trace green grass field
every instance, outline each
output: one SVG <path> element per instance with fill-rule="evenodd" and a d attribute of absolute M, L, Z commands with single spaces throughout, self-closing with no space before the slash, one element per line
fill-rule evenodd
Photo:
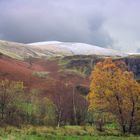
<path fill-rule="evenodd" d="M 39 135 L 8 135 L 10 136 L 2 137 L 1 140 L 140 140 L 140 137 L 123 137 L 107 136 L 51 136 L 47 135 L 43 136 Z"/>
<path fill-rule="evenodd" d="M 131 135 L 127 136 L 122 136 L 122 135 L 117 132 L 119 131 L 114 130 L 110 132 L 110 130 L 105 131 L 107 132 L 101 133 L 100 133 L 94 130 L 94 128 L 87 126 L 79 127 L 81 126 L 67 126 L 59 128 L 47 127 L 41 127 L 25 126 L 27 127 L 23 127 L 20 129 L 14 127 L 10 127 L 0 128 L 0 140 L 140 140 L 140 137 Z"/>

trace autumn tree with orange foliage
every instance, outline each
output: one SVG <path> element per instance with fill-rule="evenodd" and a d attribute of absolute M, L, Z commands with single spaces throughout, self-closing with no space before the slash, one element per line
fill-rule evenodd
<path fill-rule="evenodd" d="M 117 61 L 113 62 L 111 58 L 107 59 L 102 62 L 97 63 L 91 75 L 90 93 L 88 97 L 90 105 L 89 106 L 89 110 L 90 110 L 94 111 L 97 117 L 95 122 L 98 122 L 100 131 L 103 130 L 102 126 L 105 122 L 106 118 L 111 116 L 115 118 L 120 126 L 122 132 L 125 133 L 129 133 L 133 132 L 136 127 L 138 126 L 138 122 L 140 113 L 140 85 L 134 78 L 134 76 L 132 72 L 128 71 L 126 66 L 124 62 L 120 61 Z"/>

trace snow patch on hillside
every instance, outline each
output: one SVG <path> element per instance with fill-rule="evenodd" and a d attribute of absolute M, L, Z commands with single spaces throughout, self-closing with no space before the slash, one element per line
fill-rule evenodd
<path fill-rule="evenodd" d="M 48 45 L 61 43 L 63 42 L 55 41 L 47 41 L 43 42 L 39 42 L 27 44 L 30 45 Z"/>
<path fill-rule="evenodd" d="M 43 50 L 47 51 L 48 49 L 50 52 L 50 46 L 52 51 L 53 50 L 54 53 L 56 49 L 58 53 L 58 50 L 63 51 L 65 50 L 66 51 L 66 55 L 72 53 L 70 54 L 77 55 L 97 55 L 114 56 L 127 56 L 127 54 L 123 53 L 124 52 L 114 50 L 112 49 L 104 48 L 97 46 L 84 43 L 70 42 L 64 42 L 54 41 L 50 41 L 46 42 L 40 42 L 28 44 L 28 45 L 32 45 L 30 46 Z"/>

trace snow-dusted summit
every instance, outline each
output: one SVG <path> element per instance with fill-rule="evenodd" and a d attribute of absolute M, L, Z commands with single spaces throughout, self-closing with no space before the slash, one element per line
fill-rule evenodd
<path fill-rule="evenodd" d="M 122 56 L 126 56 L 129 54 L 122 53 L 122 52 L 111 49 L 104 48 L 93 45 L 91 45 L 83 43 L 65 42 L 54 41 L 40 42 L 30 44 L 26 44 L 14 42 L 12 42 L 0 40 L 0 54 L 3 54 L 16 59 L 25 60 L 26 58 L 33 57 L 37 58 L 44 57 L 49 57 L 64 56 L 83 55 L 92 55 L 111 56 L 119 56 L 124 57 Z"/>
<path fill-rule="evenodd" d="M 97 46 L 83 43 L 69 42 L 50 41 L 46 42 L 40 42 L 28 44 L 29 45 L 33 48 L 34 48 L 41 52 L 49 52 L 50 54 L 61 55 L 67 56 L 68 55 L 96 55 L 113 56 L 126 56 L 126 54 L 122 52 L 118 51 L 112 49 L 104 48 Z"/>

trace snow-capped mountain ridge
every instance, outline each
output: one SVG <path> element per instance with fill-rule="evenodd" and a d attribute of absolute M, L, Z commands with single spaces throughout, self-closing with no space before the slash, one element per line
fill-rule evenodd
<path fill-rule="evenodd" d="M 12 42 L 0 40 L 0 54 L 3 54 L 16 59 L 25 60 L 30 57 L 40 58 L 44 57 L 48 58 L 49 57 L 54 57 L 58 56 L 62 57 L 65 56 L 84 55 L 93 55 L 108 56 L 112 56 L 112 57 L 116 56 L 123 57 L 129 55 L 122 52 L 111 49 L 104 48 L 93 45 L 83 43 L 69 42 L 50 41 L 44 42 L 39 42 L 30 44 L 26 44 L 14 42 Z"/>
<path fill-rule="evenodd" d="M 104 48 L 97 46 L 84 43 L 70 42 L 65 42 L 53 41 L 49 41 L 47 42 L 40 42 L 28 44 L 29 45 L 30 45 L 34 48 L 46 51 L 49 50 L 50 52 L 50 50 L 55 52 L 55 50 L 59 50 L 61 54 L 61 50 L 63 53 L 64 49 L 66 53 L 66 56 L 68 52 L 68 55 L 97 55 L 114 56 L 124 56 L 128 55 L 124 53 L 123 52 L 114 50 L 112 49 Z"/>

